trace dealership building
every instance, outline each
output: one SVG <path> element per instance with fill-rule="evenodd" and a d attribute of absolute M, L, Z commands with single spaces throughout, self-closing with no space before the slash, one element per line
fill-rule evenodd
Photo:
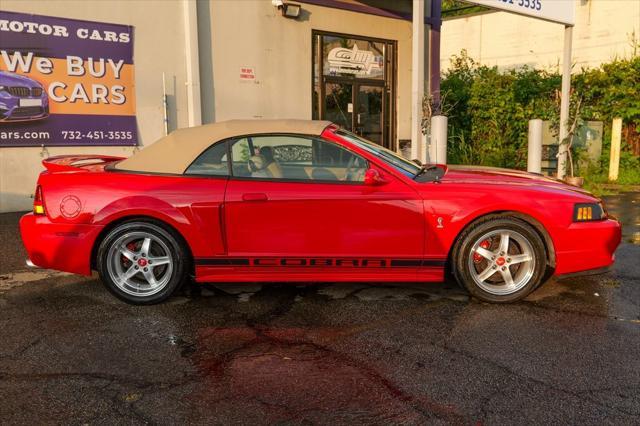
<path fill-rule="evenodd" d="M 115 0 L 53 1 L 3 0 L 0 9 L 0 87 L 0 111 L 5 119 L 0 119 L 0 212 L 30 210 L 34 188 L 43 157 L 67 154 L 96 154 L 126 157 L 175 129 L 231 119 L 291 118 L 331 120 L 395 151 L 420 135 L 421 123 L 411 118 L 429 87 L 430 40 L 437 40 L 439 23 L 431 1 L 329 0 L 284 1 L 258 0 Z"/>

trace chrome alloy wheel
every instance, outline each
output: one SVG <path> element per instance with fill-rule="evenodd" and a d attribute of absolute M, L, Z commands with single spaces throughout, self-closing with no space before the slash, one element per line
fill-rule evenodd
<path fill-rule="evenodd" d="M 530 242 L 520 233 L 510 230 L 503 229 L 489 232 L 478 239 L 473 245 L 469 255 L 468 264 L 469 270 L 474 281 L 483 290 L 494 295 L 509 295 L 518 291 L 527 285 L 535 273 L 535 252 Z"/>
<path fill-rule="evenodd" d="M 149 296 L 160 292 L 170 280 L 173 272 L 173 261 L 170 249 L 161 239 L 149 233 L 142 231 L 136 231 L 124 234 L 114 241 L 110 246 L 107 257 L 107 270 L 112 280 L 122 291 L 133 296 Z"/>

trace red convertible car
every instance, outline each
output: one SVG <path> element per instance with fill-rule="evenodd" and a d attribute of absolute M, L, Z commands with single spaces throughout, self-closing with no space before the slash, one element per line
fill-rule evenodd
<path fill-rule="evenodd" d="M 585 191 L 539 175 L 510 170 L 438 165 L 421 166 L 325 121 L 249 120 L 224 122 L 179 130 L 126 159 L 106 156 L 61 156 L 46 159 L 35 192 L 34 210 L 21 219 L 21 232 L 31 265 L 88 275 L 96 269 L 107 288 L 116 296 L 130 303 L 149 304 L 165 300 L 190 276 L 198 282 L 313 281 L 443 281 L 447 271 L 476 298 L 496 303 L 520 300 L 553 274 L 563 275 L 610 267 L 622 235 L 619 223 L 608 216 L 600 200 Z"/>

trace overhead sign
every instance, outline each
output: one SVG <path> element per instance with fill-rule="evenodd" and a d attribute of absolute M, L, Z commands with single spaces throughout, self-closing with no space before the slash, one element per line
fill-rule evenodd
<path fill-rule="evenodd" d="M 133 26 L 120 25 L 0 11 L 0 147 L 19 146 L 137 145 L 133 56 Z"/>
<path fill-rule="evenodd" d="M 464 0 L 471 3 L 520 14 L 567 25 L 575 25 L 575 0 Z"/>

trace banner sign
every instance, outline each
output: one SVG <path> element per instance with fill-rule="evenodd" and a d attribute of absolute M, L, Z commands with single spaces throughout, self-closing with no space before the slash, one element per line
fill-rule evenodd
<path fill-rule="evenodd" d="M 133 51 L 133 27 L 129 26 L 0 11 L 0 147 L 42 146 L 137 145 Z"/>
<path fill-rule="evenodd" d="M 575 0 L 465 0 L 467 2 L 520 14 L 567 25 L 575 25 Z"/>

